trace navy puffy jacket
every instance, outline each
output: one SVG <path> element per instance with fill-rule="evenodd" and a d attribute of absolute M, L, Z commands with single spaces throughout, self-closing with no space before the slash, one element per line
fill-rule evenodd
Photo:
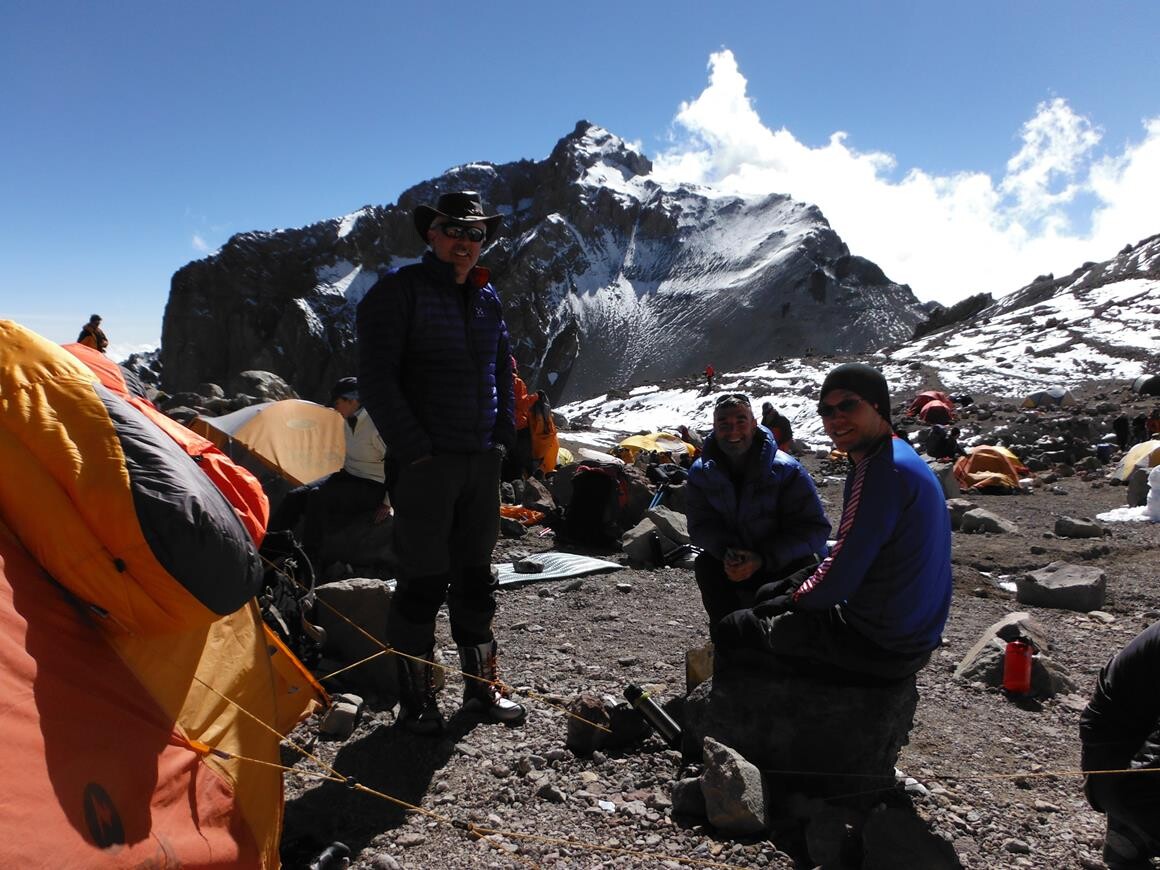
<path fill-rule="evenodd" d="M 763 574 L 776 577 L 779 568 L 812 555 L 824 556 L 830 527 L 811 477 L 796 459 L 778 450 L 771 433 L 759 425 L 754 436 L 755 441 L 739 489 L 735 485 L 715 441 L 706 439 L 703 456 L 694 463 L 688 475 L 686 511 L 691 542 L 719 560 L 723 560 L 725 548 L 736 547 L 760 553 L 764 559 Z"/>
<path fill-rule="evenodd" d="M 476 266 L 465 285 L 455 285 L 453 268 L 427 251 L 421 263 L 403 267 L 384 276 L 368 292 L 357 308 L 357 325 L 360 399 L 398 461 L 404 465 L 427 454 L 484 452 L 497 443 L 509 448 L 514 442 L 514 403 L 510 343 L 499 297 L 487 280 L 489 271 Z"/>

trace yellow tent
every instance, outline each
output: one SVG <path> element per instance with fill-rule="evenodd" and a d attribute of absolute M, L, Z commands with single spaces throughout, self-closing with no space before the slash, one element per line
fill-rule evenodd
<path fill-rule="evenodd" d="M 679 435 L 665 432 L 655 432 L 646 434 L 629 436 L 619 443 L 616 451 L 617 455 L 629 462 L 633 461 L 642 450 L 664 453 L 677 453 L 686 452 L 690 454 L 694 453 L 694 448 L 682 440 Z"/>
<path fill-rule="evenodd" d="M 190 424 L 191 429 L 212 441 L 233 460 L 246 465 L 246 451 L 295 486 L 313 481 L 339 470 L 344 462 L 345 446 L 341 416 L 331 408 L 296 398 L 253 405 L 219 417 L 198 416 Z"/>
<path fill-rule="evenodd" d="M 1120 480 L 1127 480 L 1136 468 L 1148 469 L 1160 465 L 1160 440 L 1153 439 L 1139 443 L 1130 448 L 1126 454 L 1122 457 L 1116 469 L 1115 474 Z"/>

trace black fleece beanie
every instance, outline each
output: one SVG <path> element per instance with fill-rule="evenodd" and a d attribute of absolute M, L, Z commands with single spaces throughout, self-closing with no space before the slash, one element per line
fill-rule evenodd
<path fill-rule="evenodd" d="M 876 408 L 880 414 L 887 422 L 891 422 L 891 410 L 889 388 L 883 375 L 871 366 L 859 363 L 848 363 L 836 367 L 828 374 L 823 383 L 820 395 L 823 401 L 829 391 L 836 389 L 845 389 L 858 395 Z"/>

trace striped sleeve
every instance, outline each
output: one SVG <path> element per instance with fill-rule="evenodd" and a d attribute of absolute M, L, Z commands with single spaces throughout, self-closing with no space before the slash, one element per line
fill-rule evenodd
<path fill-rule="evenodd" d="M 883 513 L 888 507 L 879 503 L 872 504 L 867 492 L 867 482 L 873 462 L 872 458 L 857 465 L 843 509 L 834 547 L 812 575 L 803 582 L 793 596 L 794 605 L 806 609 L 823 609 L 847 600 L 855 593 L 881 548 L 883 537 L 879 531 L 882 527 Z"/>

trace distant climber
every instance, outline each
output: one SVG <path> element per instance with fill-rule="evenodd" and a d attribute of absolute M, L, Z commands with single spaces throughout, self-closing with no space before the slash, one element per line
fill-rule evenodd
<path fill-rule="evenodd" d="M 102 353 L 106 353 L 109 342 L 100 325 L 102 321 L 101 315 L 93 314 L 87 323 L 83 325 L 76 341 Z"/>
<path fill-rule="evenodd" d="M 1120 413 L 1113 421 L 1112 426 L 1117 442 L 1118 447 L 1122 451 L 1126 451 L 1131 444 L 1130 437 L 1130 421 L 1128 415 Z"/>
<path fill-rule="evenodd" d="M 948 428 L 940 424 L 935 424 L 930 429 L 926 437 L 925 452 L 934 459 L 954 459 L 966 455 L 966 451 L 961 447 L 958 440 L 961 433 L 959 427 Z"/>
<path fill-rule="evenodd" d="M 715 369 L 711 363 L 706 366 L 704 373 L 706 379 L 708 392 L 712 392 L 713 388 L 713 381 L 715 374 Z"/>
<path fill-rule="evenodd" d="M 1160 407 L 1153 410 L 1145 422 L 1145 431 L 1148 438 L 1156 438 L 1160 433 Z"/>
<path fill-rule="evenodd" d="M 772 403 L 767 401 L 763 403 L 761 425 L 765 427 L 771 431 L 778 446 L 783 452 L 790 453 L 793 442 L 792 427 L 790 421 L 783 415 L 775 409 Z"/>

